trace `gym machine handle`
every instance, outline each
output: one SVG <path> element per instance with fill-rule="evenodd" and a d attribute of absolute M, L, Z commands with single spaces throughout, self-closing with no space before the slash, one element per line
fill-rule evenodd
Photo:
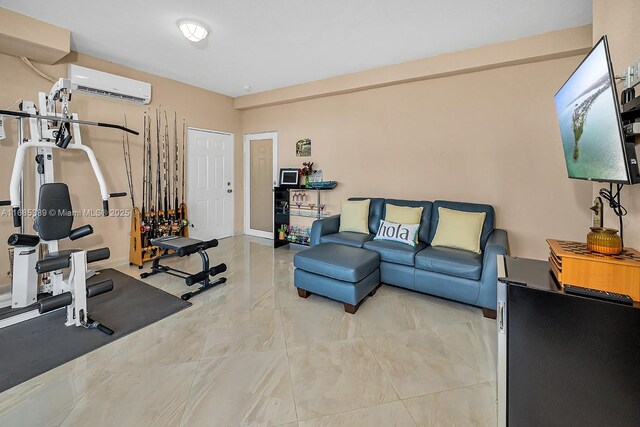
<path fill-rule="evenodd" d="M 18 207 L 13 207 L 12 212 L 13 210 L 13 221 L 14 227 L 20 227 L 22 222 L 21 219 L 20 212 L 20 208 Z"/>
<path fill-rule="evenodd" d="M 9 200 L 0 200 L 0 206 L 9 206 L 11 205 L 11 201 Z"/>
<path fill-rule="evenodd" d="M 86 236 L 92 234 L 94 230 L 93 229 L 91 225 L 86 225 L 75 229 L 71 231 L 69 235 L 69 239 L 73 241 Z"/>
<path fill-rule="evenodd" d="M 109 204 L 108 200 L 103 200 L 103 212 L 104 216 L 109 216 Z M 123 197 L 127 196 L 127 192 L 121 192 L 117 193 L 109 193 L 109 197 L 112 198 L 119 197 Z"/>
<path fill-rule="evenodd" d="M 8 245 L 12 246 L 33 247 L 37 246 L 40 241 L 39 236 L 35 235 L 31 235 L 14 233 L 9 237 L 8 241 Z"/>

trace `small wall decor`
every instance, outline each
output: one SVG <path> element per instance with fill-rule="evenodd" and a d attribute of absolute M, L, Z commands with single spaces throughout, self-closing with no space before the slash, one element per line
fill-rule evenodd
<path fill-rule="evenodd" d="M 299 157 L 306 157 L 311 156 L 311 140 L 309 138 L 303 139 L 302 139 L 296 142 L 296 156 Z"/>
<path fill-rule="evenodd" d="M 322 182 L 323 178 L 322 170 L 314 170 L 309 176 L 309 181 L 313 183 L 314 182 Z"/>

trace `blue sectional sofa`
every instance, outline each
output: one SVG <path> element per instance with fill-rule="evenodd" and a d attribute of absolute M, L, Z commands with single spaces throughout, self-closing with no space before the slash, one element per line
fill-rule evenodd
<path fill-rule="evenodd" d="M 487 317 L 495 317 L 497 284 L 497 255 L 506 255 L 509 251 L 507 231 L 494 228 L 495 222 L 494 208 L 490 205 L 443 201 L 416 201 L 370 198 L 369 227 L 369 234 L 349 232 L 339 232 L 340 216 L 336 215 L 315 221 L 311 227 L 311 247 L 327 243 L 338 244 L 377 252 L 380 257 L 380 282 L 417 291 L 480 307 Z M 439 207 L 468 212 L 486 212 L 481 236 L 481 254 L 451 248 L 430 246 L 437 228 Z M 419 243 L 414 247 L 401 243 L 373 240 L 378 230 L 380 220 L 385 218 L 385 207 L 387 203 L 399 206 L 423 207 L 419 237 Z M 362 200 L 365 198 L 352 198 L 349 200 Z"/>

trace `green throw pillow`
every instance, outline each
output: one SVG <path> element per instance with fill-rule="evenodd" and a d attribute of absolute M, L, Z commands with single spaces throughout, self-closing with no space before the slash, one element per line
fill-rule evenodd
<path fill-rule="evenodd" d="M 441 246 L 465 250 L 481 254 L 480 242 L 482 230 L 486 215 L 486 212 L 467 212 L 438 207 L 439 219 L 435 235 L 431 244 L 433 246 Z"/>
<path fill-rule="evenodd" d="M 339 232 L 349 231 L 358 233 L 369 234 L 368 220 L 369 214 L 370 199 L 359 201 L 342 201 L 341 204 Z"/>

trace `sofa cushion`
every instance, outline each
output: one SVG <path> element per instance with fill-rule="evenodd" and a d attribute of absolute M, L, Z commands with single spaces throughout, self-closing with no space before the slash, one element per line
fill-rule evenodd
<path fill-rule="evenodd" d="M 401 243 L 389 241 L 383 241 L 375 240 L 364 243 L 364 248 L 369 250 L 378 252 L 382 261 L 383 261 L 410 266 L 414 266 L 414 260 L 415 254 L 427 247 L 425 243 L 419 243 L 414 247 Z"/>
<path fill-rule="evenodd" d="M 294 266 L 308 272 L 317 274 L 338 280 L 355 283 L 361 280 L 377 269 L 379 268 L 380 260 L 379 254 L 373 251 L 350 247 L 338 244 L 321 244 L 297 253 L 294 257 Z"/>
<path fill-rule="evenodd" d="M 399 206 L 389 203 L 385 203 L 385 221 L 401 224 L 419 224 L 421 219 L 422 213 L 425 208 L 421 206 L 417 207 Z"/>
<path fill-rule="evenodd" d="M 438 209 L 439 216 L 439 220 L 436 232 L 431 244 L 435 246 L 447 247 L 471 251 L 477 253 L 481 253 L 480 240 L 483 226 L 486 216 L 486 212 L 467 212 L 448 209 L 440 206 Z"/>
<path fill-rule="evenodd" d="M 347 200 L 352 201 L 359 201 L 368 199 L 370 200 L 369 211 L 369 219 L 368 223 L 369 227 L 369 232 L 373 234 L 377 233 L 379 226 L 380 220 L 383 219 L 383 214 L 385 199 L 379 198 L 372 198 L 352 197 Z"/>
<path fill-rule="evenodd" d="M 428 247 L 415 255 L 415 266 L 416 268 L 473 280 L 479 280 L 482 272 L 482 255 L 464 250 L 442 247 Z"/>
<path fill-rule="evenodd" d="M 432 211 L 432 202 L 428 201 L 415 201 L 395 199 L 387 199 L 384 204 L 390 204 L 395 206 L 418 207 L 423 207 L 420 223 L 421 226 L 418 235 L 419 242 L 430 242 L 430 231 Z M 385 216 L 386 214 L 386 208 L 385 210 Z"/>
<path fill-rule="evenodd" d="M 368 223 L 370 199 L 359 201 L 341 201 L 339 232 L 346 232 L 344 231 L 369 234 L 369 230 Z"/>
<path fill-rule="evenodd" d="M 430 219 L 431 223 L 427 242 L 431 243 L 435 235 L 439 219 L 438 207 L 443 207 L 449 209 L 468 212 L 486 212 L 486 217 L 483 226 L 480 242 L 480 249 L 484 251 L 485 246 L 488 239 L 494 228 L 495 219 L 494 218 L 494 210 L 492 206 L 484 204 L 480 204 L 446 201 L 438 200 L 433 203 L 432 213 Z"/>
<path fill-rule="evenodd" d="M 368 241 L 373 240 L 375 234 L 366 234 L 351 232 L 340 232 L 338 233 L 334 233 L 323 236 L 319 239 L 321 244 L 328 243 L 335 243 L 358 248 L 362 248 L 364 243 Z"/>

